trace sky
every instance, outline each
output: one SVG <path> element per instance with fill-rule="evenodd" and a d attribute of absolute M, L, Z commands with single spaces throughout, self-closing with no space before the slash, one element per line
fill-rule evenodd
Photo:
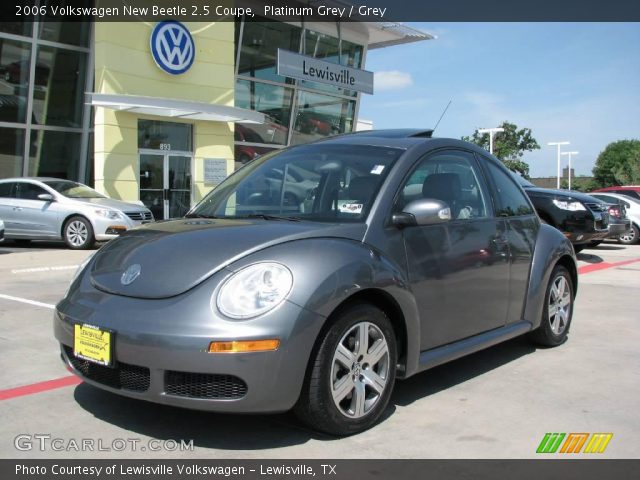
<path fill-rule="evenodd" d="M 562 147 L 563 151 L 579 151 L 571 160 L 576 175 L 590 175 L 598 155 L 610 142 L 623 139 L 640 138 L 640 23 L 407 23 L 413 27 L 437 35 L 438 39 L 368 51 L 365 69 L 375 72 L 375 95 L 362 95 L 359 118 L 373 121 L 374 128 L 433 127 L 451 98 L 452 103 L 437 129 L 434 136 L 459 138 L 464 135 L 471 135 L 476 128 L 496 127 L 506 120 L 521 127 L 529 127 L 542 149 L 525 153 L 524 160 L 529 164 L 531 177 L 556 176 L 557 160 L 556 147 L 546 146 L 551 141 L 571 141 L 570 145 Z M 563 156 L 562 167 L 567 165 L 567 156 Z"/>

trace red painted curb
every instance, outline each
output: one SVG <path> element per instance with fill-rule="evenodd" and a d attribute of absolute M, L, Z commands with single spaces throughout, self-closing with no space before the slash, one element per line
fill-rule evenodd
<path fill-rule="evenodd" d="M 585 274 L 601 270 L 617 267 L 634 263 L 640 262 L 640 258 L 636 259 L 617 262 L 613 263 L 603 262 L 595 264 L 585 265 L 578 268 L 578 274 Z"/>
<path fill-rule="evenodd" d="M 0 390 L 0 400 L 5 400 L 55 389 L 79 384 L 83 381 L 75 375 L 68 376 L 18 387 L 4 390 Z"/>

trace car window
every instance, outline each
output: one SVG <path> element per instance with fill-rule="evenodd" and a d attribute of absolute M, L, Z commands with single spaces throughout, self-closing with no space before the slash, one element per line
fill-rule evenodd
<path fill-rule="evenodd" d="M 189 216 L 210 216 L 226 218 L 241 218 L 251 216 L 277 216 L 324 222 L 359 222 L 364 221 L 389 170 L 404 151 L 396 148 L 367 146 L 313 144 L 300 146 L 268 154 L 240 169 L 217 187 L 190 212 Z"/>
<path fill-rule="evenodd" d="M 15 198 L 15 187 L 14 189 L 15 183 L 13 182 L 7 182 L 3 183 L 0 183 L 0 198 Z"/>
<path fill-rule="evenodd" d="M 49 193 L 41 187 L 35 184 L 19 182 L 18 187 L 17 198 L 24 199 L 34 200 L 38 200 L 38 195 Z"/>
<path fill-rule="evenodd" d="M 497 208 L 497 216 L 515 216 L 532 214 L 533 210 L 526 196 L 518 186 L 510 174 L 506 172 L 489 159 L 485 159 L 484 163 L 487 167 L 489 175 L 493 181 L 494 186 L 497 192 L 498 198 L 500 204 Z"/>
<path fill-rule="evenodd" d="M 488 197 L 486 189 L 480 179 L 474 157 L 470 152 L 452 150 L 438 152 L 421 161 L 405 183 L 400 192 L 394 210 L 399 211 L 412 201 L 422 198 L 433 198 L 447 203 L 451 209 L 453 219 L 468 219 L 488 217 Z"/>

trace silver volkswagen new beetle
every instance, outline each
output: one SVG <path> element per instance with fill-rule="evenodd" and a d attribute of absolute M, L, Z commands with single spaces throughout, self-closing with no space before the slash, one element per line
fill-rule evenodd
<path fill-rule="evenodd" d="M 501 163 L 479 147 L 457 140 L 431 138 L 430 131 L 392 130 L 349 134 L 265 155 L 234 173 L 203 199 L 185 218 L 138 227 L 103 247 L 79 269 L 65 298 L 56 307 L 54 324 L 64 363 L 88 383 L 125 396 L 182 407 L 223 412 L 282 412 L 293 408 L 312 428 L 337 435 L 355 434 L 373 425 L 387 407 L 395 381 L 525 333 L 541 345 L 562 345 L 569 331 L 577 285 L 576 260 L 570 243 L 554 228 L 541 224 L 528 198 Z"/>

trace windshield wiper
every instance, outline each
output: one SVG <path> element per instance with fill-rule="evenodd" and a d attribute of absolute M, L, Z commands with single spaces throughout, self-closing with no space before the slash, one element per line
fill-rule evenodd
<path fill-rule="evenodd" d="M 265 214 L 248 214 L 250 215 L 235 217 L 238 218 L 258 218 L 266 220 L 284 220 L 288 221 L 299 222 L 303 220 L 299 217 L 291 216 L 281 216 Z"/>

